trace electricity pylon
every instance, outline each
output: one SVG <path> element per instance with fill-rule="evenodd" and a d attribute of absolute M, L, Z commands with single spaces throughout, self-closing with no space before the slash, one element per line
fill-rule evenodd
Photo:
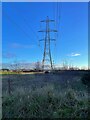
<path fill-rule="evenodd" d="M 42 64 L 42 68 L 43 70 L 47 68 L 44 67 L 50 67 L 48 68 L 53 69 L 53 66 L 51 52 L 50 45 L 51 41 L 55 41 L 55 39 L 51 39 L 50 32 L 57 32 L 57 30 L 50 29 L 49 23 L 52 22 L 56 22 L 54 20 L 50 20 L 48 16 L 47 16 L 46 20 L 39 21 L 41 22 L 45 22 L 46 24 L 46 29 L 45 30 L 41 30 L 38 32 L 45 32 L 45 38 L 40 40 L 40 41 L 44 41 L 44 50 Z"/>

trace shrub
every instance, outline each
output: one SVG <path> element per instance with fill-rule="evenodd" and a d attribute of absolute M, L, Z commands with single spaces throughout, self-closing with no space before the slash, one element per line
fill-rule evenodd
<path fill-rule="evenodd" d="M 86 73 L 88 74 L 84 74 L 84 75 L 81 79 L 82 83 L 87 86 L 89 86 L 90 84 L 90 73 Z"/>

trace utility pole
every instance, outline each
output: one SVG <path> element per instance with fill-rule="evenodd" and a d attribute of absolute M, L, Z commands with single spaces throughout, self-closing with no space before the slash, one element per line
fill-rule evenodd
<path fill-rule="evenodd" d="M 52 70 L 53 68 L 53 66 L 51 52 L 50 45 L 51 41 L 55 41 L 55 39 L 51 39 L 50 32 L 57 32 L 57 30 L 50 29 L 49 23 L 52 22 L 56 22 L 54 20 L 50 20 L 48 16 L 47 16 L 46 20 L 39 21 L 41 22 L 45 22 L 46 24 L 46 29 L 45 30 L 41 30 L 38 32 L 45 32 L 45 36 L 43 40 L 42 38 L 40 41 L 44 41 L 44 50 L 42 64 L 42 68 L 44 71 L 46 65 L 48 67 Z"/>

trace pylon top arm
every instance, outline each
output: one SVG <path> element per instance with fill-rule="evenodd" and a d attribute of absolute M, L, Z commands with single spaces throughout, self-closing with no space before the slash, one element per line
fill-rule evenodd
<path fill-rule="evenodd" d="M 57 30 L 39 30 L 41 31 L 37 31 L 40 32 L 57 32 Z"/>

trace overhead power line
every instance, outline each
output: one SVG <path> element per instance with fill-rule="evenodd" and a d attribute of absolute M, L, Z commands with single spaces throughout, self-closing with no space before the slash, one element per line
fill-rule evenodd
<path fill-rule="evenodd" d="M 30 39 L 29 33 L 28 35 L 27 32 L 24 30 L 26 29 L 23 29 L 12 17 L 11 19 L 11 15 L 10 17 L 5 11 L 4 13 L 5 17 L 7 17 L 18 29 L 19 27 L 19 30 L 23 32 L 26 37 Z"/>

